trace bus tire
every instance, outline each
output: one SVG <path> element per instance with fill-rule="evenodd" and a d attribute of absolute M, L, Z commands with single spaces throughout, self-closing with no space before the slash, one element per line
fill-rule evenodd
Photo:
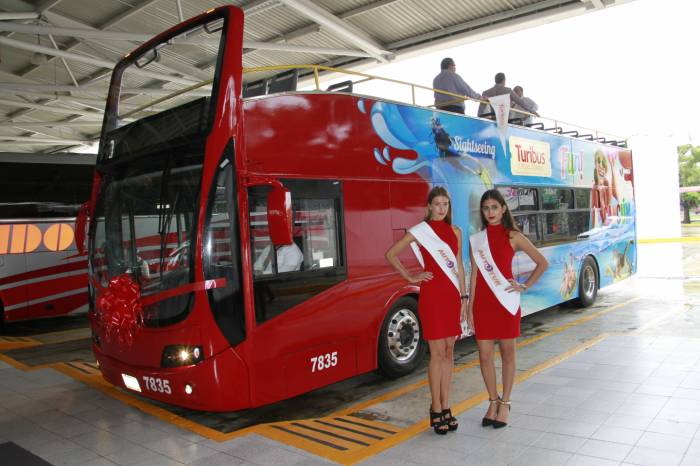
<path fill-rule="evenodd" d="M 422 336 L 422 331 L 417 310 L 417 303 L 415 299 L 408 297 L 399 298 L 386 314 L 380 331 L 378 345 L 378 369 L 380 373 L 389 378 L 397 378 L 413 372 L 421 362 L 426 350 L 426 344 Z"/>
<path fill-rule="evenodd" d="M 595 302 L 599 286 L 598 273 L 598 269 L 595 261 L 591 256 L 587 256 L 583 261 L 579 275 L 578 291 L 579 295 L 574 301 L 577 306 L 582 308 L 589 307 Z"/>

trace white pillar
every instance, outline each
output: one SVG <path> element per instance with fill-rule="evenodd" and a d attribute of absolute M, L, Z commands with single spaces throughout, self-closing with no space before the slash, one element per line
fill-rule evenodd
<path fill-rule="evenodd" d="M 670 238 L 677 238 L 681 236 L 679 177 L 676 145 L 670 136 L 641 135 L 631 137 L 628 144 L 633 153 L 635 196 L 635 201 L 637 208 L 637 234 L 639 239 Z"/>

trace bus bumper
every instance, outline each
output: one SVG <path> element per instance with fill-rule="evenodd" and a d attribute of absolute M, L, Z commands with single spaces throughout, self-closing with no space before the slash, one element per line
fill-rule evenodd
<path fill-rule="evenodd" d="M 231 348 L 224 351 L 195 365 L 166 369 L 141 367 L 125 364 L 103 353 L 99 347 L 93 344 L 93 350 L 103 376 L 107 381 L 116 386 L 145 397 L 169 404 L 196 410 L 209 411 L 233 411 L 250 407 L 247 370 Z"/>

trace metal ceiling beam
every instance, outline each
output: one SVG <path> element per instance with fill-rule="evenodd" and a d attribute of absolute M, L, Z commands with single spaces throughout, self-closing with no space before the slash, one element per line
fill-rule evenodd
<path fill-rule="evenodd" d="M 89 144 L 95 141 L 91 139 L 72 139 L 50 138 L 36 138 L 29 136 L 12 136 L 0 135 L 0 140 L 17 141 L 21 141 L 30 143 L 43 144 L 58 144 L 62 145 L 71 144 Z"/>
<path fill-rule="evenodd" d="M 84 94 L 96 96 L 105 97 L 108 91 L 106 88 L 101 89 L 82 86 L 78 88 L 68 85 L 58 85 L 25 83 L 18 83 L 0 82 L 0 90 L 13 91 L 26 94 L 35 92 L 42 93 L 68 92 L 74 95 L 79 95 Z M 122 94 L 136 94 L 158 96 L 171 94 L 177 89 L 168 89 L 147 87 L 149 88 L 122 88 Z M 189 95 L 206 96 L 212 95 L 210 86 L 205 86 L 200 89 L 194 90 L 188 93 Z"/>
<path fill-rule="evenodd" d="M 66 58 L 61 57 L 60 59 L 64 66 L 72 82 L 74 83 L 75 87 L 79 87 L 79 85 L 71 69 L 67 63 L 65 59 Z M 57 44 L 52 35 L 49 34 L 48 36 L 52 44 L 56 50 L 60 50 L 60 49 Z"/>
<path fill-rule="evenodd" d="M 604 9 L 605 7 L 605 5 L 602 0 L 580 0 L 584 2 L 590 2 L 590 4 L 592 4 L 595 9 Z"/>
<path fill-rule="evenodd" d="M 17 101 L 6 99 L 0 99 L 0 105 L 2 105 L 41 110 L 49 112 L 73 115 L 100 115 L 100 112 L 89 112 L 84 110 L 65 108 L 67 107 L 58 107 L 41 104 Z"/>
<path fill-rule="evenodd" d="M 272 50 L 299 53 L 307 53 L 323 55 L 335 55 L 361 57 L 374 57 L 371 53 L 358 50 L 338 49 L 314 47 L 299 45 L 287 44 L 279 43 L 261 42 L 243 41 L 243 48 L 263 50 Z"/>
<path fill-rule="evenodd" d="M 240 6 L 246 16 L 252 16 L 257 14 L 262 13 L 270 9 L 280 5 L 280 3 L 276 0 L 255 0 Z"/>
<path fill-rule="evenodd" d="M 96 120 L 92 121 L 59 121 L 37 122 L 36 121 L 30 122 L 20 122 L 0 123 L 0 128 L 25 127 L 23 128 L 46 127 L 90 127 L 101 126 L 103 120 Z"/>
<path fill-rule="evenodd" d="M 159 0 L 147 0 L 137 6 L 133 7 L 126 11 L 110 19 L 98 27 L 98 29 L 107 29 L 117 24 L 123 20 L 141 11 Z M 78 46 L 82 42 L 75 40 L 64 46 L 64 51 L 69 51 Z M 20 74 L 23 76 L 38 68 L 36 65 L 32 65 L 25 70 Z M 51 12 L 52 13 L 46 12 L 44 13 L 59 17 L 66 18 L 61 15 Z M 49 57 L 49 63 L 53 58 Z"/>
<path fill-rule="evenodd" d="M 86 56 L 42 46 L 4 37 L 0 37 L 0 44 L 4 44 L 8 46 L 25 50 L 41 53 L 52 56 L 56 56 L 65 58 L 69 60 L 76 61 L 100 67 L 112 69 L 116 63 L 108 61 Z M 173 76 L 156 73 L 144 70 L 134 69 L 132 73 L 155 79 L 189 85 L 198 83 L 192 80 Z"/>
<path fill-rule="evenodd" d="M 61 2 L 63 0 L 43 0 L 37 5 L 36 9 L 39 14 L 42 14 L 49 10 Z"/>
<path fill-rule="evenodd" d="M 336 16 L 343 20 L 356 16 L 370 12 L 388 5 L 402 1 L 403 0 L 381 0 L 347 11 Z M 316 33 L 320 31 L 320 25 L 315 23 L 281 35 L 280 39 L 273 39 L 275 43 L 288 42 L 310 34 Z M 256 51 L 253 49 L 244 50 L 244 55 Z"/>
<path fill-rule="evenodd" d="M 308 0 L 279 0 L 289 7 L 308 17 L 322 26 L 327 28 L 360 48 L 379 61 L 386 63 L 393 57 L 391 53 L 383 49 L 381 45 L 375 41 L 363 31 L 353 25 L 342 20 L 321 7 Z"/>
<path fill-rule="evenodd" d="M 519 8 L 515 10 L 510 10 L 474 20 L 454 25 L 441 29 L 426 33 L 406 39 L 387 44 L 387 48 L 394 51 L 414 45 L 470 31 L 479 27 L 487 25 L 493 25 L 513 18 L 524 17 L 537 12 L 563 6 L 563 5 L 572 3 L 568 0 L 546 0 L 541 2 Z"/>
<path fill-rule="evenodd" d="M 118 40 L 140 42 L 144 42 L 151 39 L 152 35 L 148 34 L 105 31 L 77 28 L 66 28 L 47 26 L 30 25 L 5 22 L 0 22 L 0 31 L 7 31 L 31 34 L 48 35 L 51 39 L 52 35 L 76 37 L 109 40 Z M 269 42 L 243 41 L 243 47 L 247 49 L 255 49 L 272 50 L 292 52 L 363 57 L 372 57 L 369 53 L 358 50 L 339 49 L 315 47 L 309 47 L 301 45 L 284 44 Z M 197 45 L 202 44 L 219 45 L 219 40 L 198 40 L 196 38 L 175 43 Z"/>
<path fill-rule="evenodd" d="M 4 12 L 0 12 L 0 20 L 13 20 L 34 19 L 38 19 L 40 16 L 38 12 L 28 12 L 24 13 L 22 12 L 8 13 Z"/>

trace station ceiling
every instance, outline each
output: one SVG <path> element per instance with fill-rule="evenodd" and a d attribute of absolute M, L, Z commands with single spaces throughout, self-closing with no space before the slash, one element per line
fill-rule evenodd
<path fill-rule="evenodd" d="M 313 64 L 358 69 L 529 27 L 611 7 L 631 0 L 421 0 L 257 0 L 249 1 L 173 0 L 0 0 L 0 152 L 59 152 L 72 151 L 92 144 L 98 137 L 111 68 L 121 57 L 152 36 L 208 9 L 226 4 L 237 5 L 245 11 L 244 50 L 244 67 L 257 67 L 286 64 Z M 159 62 L 164 81 L 174 78 L 201 80 L 203 71 L 184 57 L 173 55 Z M 159 82 L 144 83 L 143 94 L 150 94 Z"/>

